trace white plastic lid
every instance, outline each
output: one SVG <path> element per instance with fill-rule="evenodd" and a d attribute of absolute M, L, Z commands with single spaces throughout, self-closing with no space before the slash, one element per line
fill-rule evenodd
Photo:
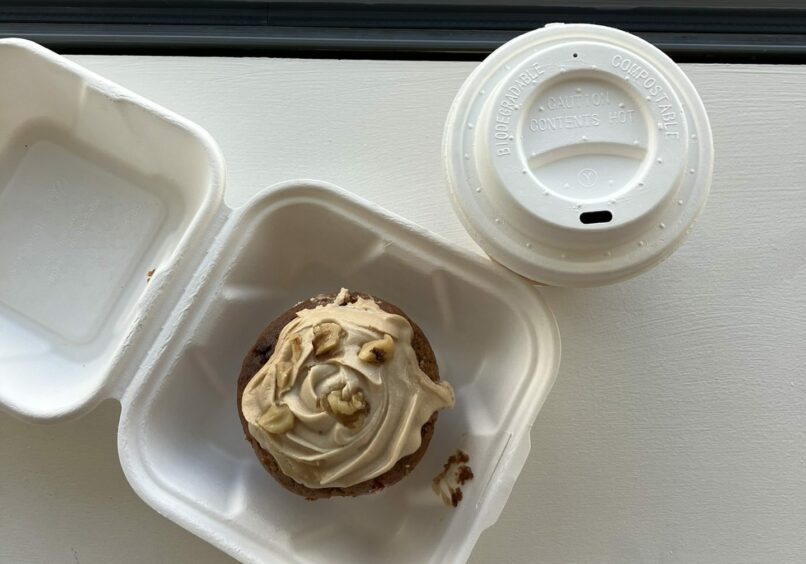
<path fill-rule="evenodd" d="M 446 124 L 443 153 L 453 205 L 472 237 L 493 259 L 529 279 L 558 286 L 591 286 L 617 282 L 644 272 L 671 254 L 684 239 L 705 203 L 712 177 L 713 151 L 709 122 L 700 97 L 681 69 L 658 49 L 631 34 L 603 26 L 554 24 L 520 36 L 497 49 L 470 75 L 457 94 Z"/>

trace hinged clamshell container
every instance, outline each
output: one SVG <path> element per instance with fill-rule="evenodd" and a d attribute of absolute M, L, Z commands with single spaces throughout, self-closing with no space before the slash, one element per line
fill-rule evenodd
<path fill-rule="evenodd" d="M 31 42 L 0 40 L 0 175 L 0 407 L 31 421 L 53 421 L 82 414 L 106 398 L 120 400 L 119 454 L 124 472 L 137 493 L 155 509 L 240 560 L 310 562 L 464 562 L 482 531 L 497 520 L 529 452 L 529 430 L 558 373 L 560 337 L 552 314 L 534 286 L 488 260 L 455 247 L 416 226 L 328 184 L 302 180 L 267 188 L 239 209 L 223 205 L 224 163 L 216 144 L 201 128 Z M 310 503 L 284 490 L 263 470 L 243 437 L 236 409 L 236 384 L 241 361 L 263 326 L 300 299 L 344 286 L 375 294 L 401 306 L 425 330 L 437 355 L 441 373 L 457 390 L 456 408 L 442 413 L 426 457 L 408 478 L 378 495 Z M 476 479 L 465 487 L 465 499 L 457 509 L 445 508 L 431 490 L 431 479 L 457 447 L 469 452 Z"/>

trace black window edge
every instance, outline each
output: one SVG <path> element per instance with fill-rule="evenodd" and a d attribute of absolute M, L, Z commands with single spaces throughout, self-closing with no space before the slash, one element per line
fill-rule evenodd
<path fill-rule="evenodd" d="M 555 22 L 592 23 L 612 26 L 637 34 L 660 48 L 678 62 L 775 63 L 806 63 L 806 7 L 790 9 L 694 8 L 659 8 L 609 9 L 511 6 L 281 2 L 148 2 L 100 4 L 96 1 L 74 2 L 67 4 L 48 2 L 0 4 L 0 36 L 27 38 L 63 53 L 277 56 L 332 58 L 428 59 L 479 60 L 506 41 L 522 33 Z"/>

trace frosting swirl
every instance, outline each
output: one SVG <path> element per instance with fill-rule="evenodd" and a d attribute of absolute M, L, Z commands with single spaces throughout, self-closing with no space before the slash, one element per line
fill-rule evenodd
<path fill-rule="evenodd" d="M 372 299 L 359 298 L 353 303 L 348 303 L 349 293 L 343 288 L 332 303 L 301 311 L 281 330 L 273 355 L 248 383 L 242 397 L 242 410 L 251 434 L 265 450 L 271 453 L 284 473 L 309 488 L 348 487 L 381 475 L 391 469 L 399 459 L 416 451 L 421 446 L 421 428 L 436 410 L 454 405 L 454 393 L 448 382 L 434 382 L 420 368 L 416 353 L 411 345 L 413 328 L 404 317 L 383 311 Z"/>

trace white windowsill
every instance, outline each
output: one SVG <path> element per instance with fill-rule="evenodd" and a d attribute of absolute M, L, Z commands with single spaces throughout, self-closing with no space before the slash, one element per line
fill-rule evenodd
<path fill-rule="evenodd" d="M 667 261 L 643 277 L 615 286 L 586 290 L 544 289 L 564 337 L 560 377 L 533 429 L 531 455 L 499 522 L 482 536 L 471 562 L 806 562 L 806 238 L 806 66 L 683 65 L 702 95 L 711 118 L 716 148 L 715 178 L 707 208 L 685 245 Z M 261 188 L 288 178 L 325 179 L 414 221 L 461 246 L 477 250 L 449 206 L 440 163 L 442 126 L 453 96 L 475 63 L 443 62 L 79 56 L 76 61 L 201 124 L 218 140 L 228 164 L 227 204 L 237 207 Z M 0 413 L 0 562 L 229 562 L 229 558 L 150 510 L 129 488 L 118 465 L 115 440 L 117 407 L 107 403 L 80 421 L 46 427 L 26 425 Z"/>

